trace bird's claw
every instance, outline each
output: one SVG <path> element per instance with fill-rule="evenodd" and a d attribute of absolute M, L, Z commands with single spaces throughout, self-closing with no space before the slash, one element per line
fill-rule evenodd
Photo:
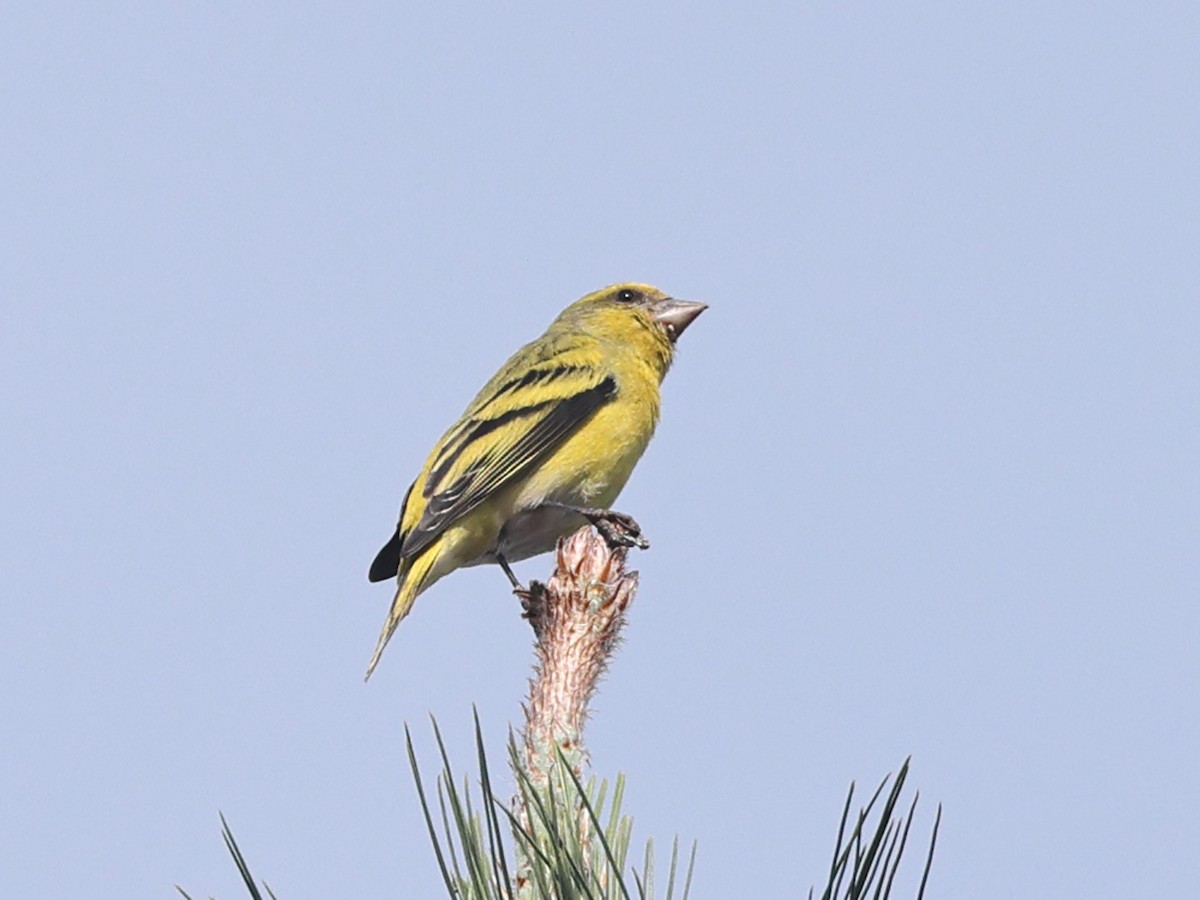
<path fill-rule="evenodd" d="M 644 550 L 650 548 L 650 543 L 633 517 L 627 514 L 612 510 L 587 510 L 578 510 L 595 528 L 611 549 L 635 547 Z"/>

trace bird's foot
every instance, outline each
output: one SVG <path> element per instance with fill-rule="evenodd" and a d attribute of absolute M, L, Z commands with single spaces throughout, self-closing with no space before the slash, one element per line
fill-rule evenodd
<path fill-rule="evenodd" d="M 611 510 L 598 510 L 596 517 L 586 516 L 611 548 L 622 547 L 634 547 L 644 550 L 649 549 L 651 543 L 643 534 L 639 525 L 631 515 Z"/>
<path fill-rule="evenodd" d="M 540 620 L 545 614 L 547 590 L 544 584 L 535 580 L 530 582 L 528 588 L 515 588 L 512 593 L 519 598 L 522 609 L 522 618 L 532 622 Z"/>
<path fill-rule="evenodd" d="M 615 510 L 573 507 L 562 504 L 554 504 L 572 510 L 587 519 L 611 548 L 626 547 L 634 547 L 645 550 L 651 545 L 633 516 Z"/>

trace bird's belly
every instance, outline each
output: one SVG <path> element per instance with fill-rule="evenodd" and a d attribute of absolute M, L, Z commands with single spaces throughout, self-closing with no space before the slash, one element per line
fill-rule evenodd
<path fill-rule="evenodd" d="M 501 531 L 497 544 L 497 551 L 510 561 L 518 561 L 553 550 L 558 539 L 571 533 L 586 524 L 586 520 L 576 513 L 562 508 L 541 506 L 519 512 L 512 516 Z"/>

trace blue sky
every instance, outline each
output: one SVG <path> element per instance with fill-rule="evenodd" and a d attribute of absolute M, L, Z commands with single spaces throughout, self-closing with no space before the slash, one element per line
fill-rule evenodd
<path fill-rule="evenodd" d="M 369 686 L 360 679 L 391 594 L 364 576 L 426 451 L 497 365 L 577 296 L 616 280 L 643 280 L 712 307 L 687 333 L 666 384 L 660 431 L 620 501 L 651 537 L 626 642 L 597 700 L 588 738 L 598 774 L 625 771 L 639 838 L 699 840 L 695 897 L 794 896 L 821 877 L 848 782 L 873 783 L 911 753 L 927 831 L 936 801 L 946 808 L 929 897 L 1182 896 L 1197 883 L 1200 728 L 1200 364 L 1200 107 L 1195 64 L 1200 22 L 1195 4 L 612 5 L 586 10 L 547 4 L 486 11 L 461 5 L 27 6 L 6 9 L 0 35 L 0 284 L 0 498 L 6 512 L 0 621 L 0 886 L 7 897 L 170 897 L 173 884 L 228 900 L 243 893 L 217 834 L 218 808 L 280 897 L 439 896 L 439 884 L 402 749 L 406 720 L 432 767 L 428 714 L 437 715 L 460 767 L 469 763 L 472 703 L 498 759 L 530 672 L 530 636 L 498 570 L 460 571 L 420 598 Z M 526 579 L 549 573 L 542 558 L 517 567 Z"/>

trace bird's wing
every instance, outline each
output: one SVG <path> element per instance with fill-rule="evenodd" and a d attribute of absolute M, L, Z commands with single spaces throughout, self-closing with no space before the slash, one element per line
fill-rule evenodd
<path fill-rule="evenodd" d="M 430 545 L 444 530 L 495 493 L 540 465 L 617 392 L 616 379 L 591 365 L 571 364 L 557 355 L 515 371 L 511 364 L 499 373 L 474 402 L 462 420 L 442 439 L 433 457 L 422 489 L 423 509 L 412 530 L 404 531 L 404 515 L 401 524 L 401 556 L 412 557 Z"/>

